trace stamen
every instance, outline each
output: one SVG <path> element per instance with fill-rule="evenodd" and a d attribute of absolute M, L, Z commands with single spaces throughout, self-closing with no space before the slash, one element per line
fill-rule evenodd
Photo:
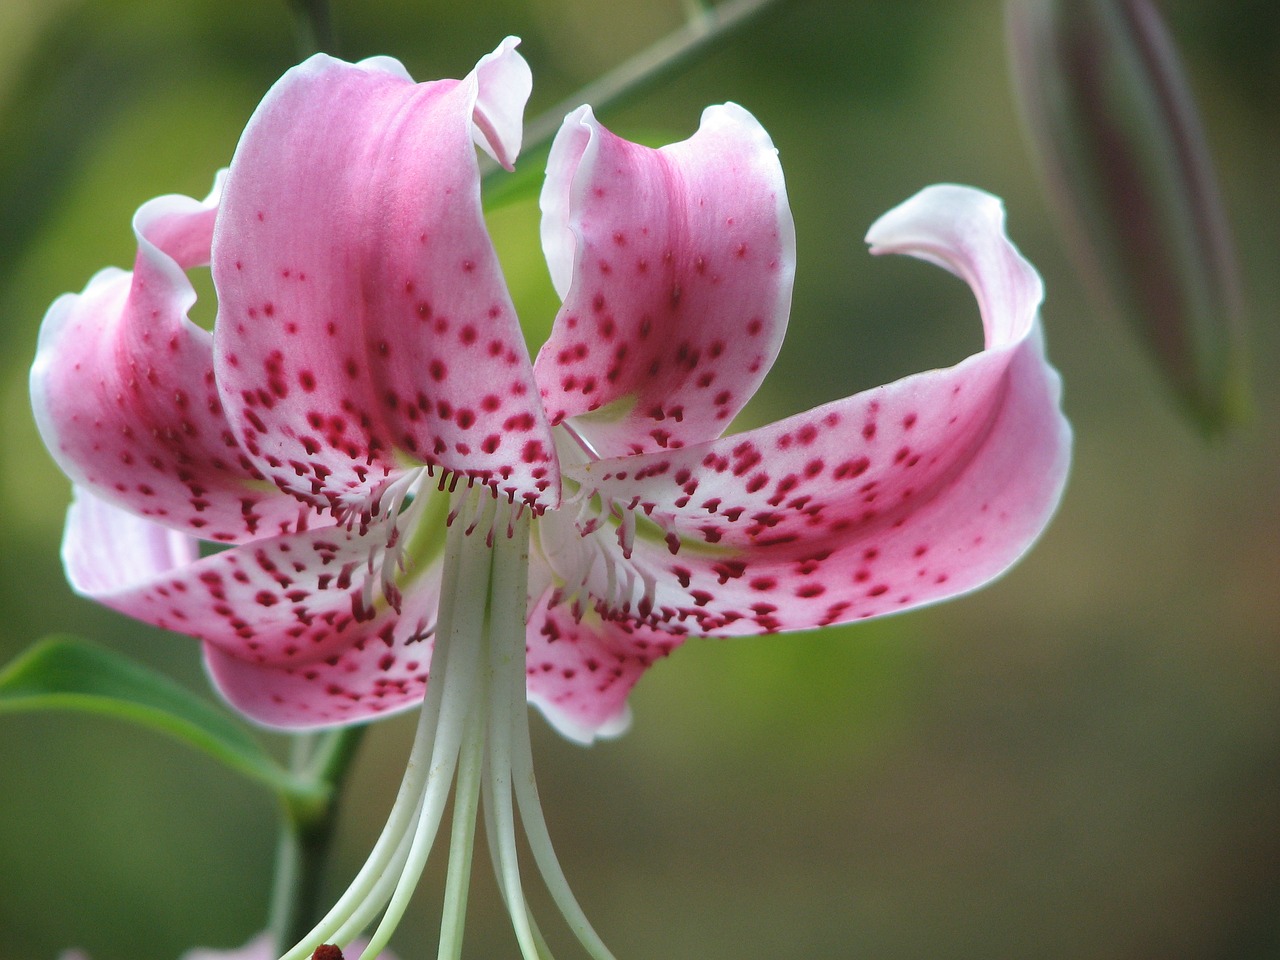
<path fill-rule="evenodd" d="M 459 523 L 450 528 L 448 538 L 460 540 L 461 556 L 456 566 L 456 579 L 448 596 L 442 592 L 442 616 L 446 604 L 451 610 L 447 639 L 443 623 L 436 645 L 447 642 L 451 654 L 444 673 L 436 670 L 434 662 L 431 670 L 435 684 L 444 688 L 423 798 L 422 811 L 407 861 L 381 920 L 360 960 L 372 960 L 381 952 L 403 915 L 425 865 L 438 830 L 474 700 L 484 692 L 478 688 L 490 589 L 491 552 L 466 544 L 467 534 Z M 470 500 L 473 492 L 468 489 L 462 496 Z"/>
<path fill-rule="evenodd" d="M 450 502 L 439 613 L 429 682 L 408 766 L 389 819 L 369 858 L 333 909 L 283 960 L 302 960 L 324 942 L 347 946 L 381 911 L 382 917 L 360 960 L 370 960 L 382 951 L 405 912 L 439 830 L 451 783 L 457 775 L 438 960 L 460 960 L 477 814 L 482 798 L 491 856 L 524 960 L 550 960 L 551 953 L 529 910 L 521 886 L 515 829 L 517 808 L 540 872 L 569 926 L 594 960 L 614 960 L 584 917 L 556 861 L 537 799 L 529 740 L 526 677 L 526 629 L 531 511 L 479 484 L 468 484 Z M 404 495 L 386 502 L 399 511 Z M 409 520 L 415 504 L 403 510 Z"/>
<path fill-rule="evenodd" d="M 421 511 L 422 497 L 412 497 L 405 508 L 406 499 L 422 486 L 425 468 L 418 468 L 386 481 L 373 493 L 359 503 L 335 511 L 339 522 L 351 531 L 359 518 L 359 534 L 364 535 L 376 524 L 385 524 L 386 533 L 382 543 L 373 546 L 366 559 L 367 576 L 361 586 L 359 593 L 353 597 L 353 614 L 357 620 L 368 620 L 376 615 L 375 590 L 379 588 L 384 599 L 397 613 L 401 610 L 402 594 L 395 580 L 397 572 L 404 569 L 404 531 L 411 528 Z"/>
<path fill-rule="evenodd" d="M 491 817 L 488 839 L 497 861 L 497 874 L 523 957 L 527 960 L 538 960 L 539 956 L 519 876 L 512 797 L 512 738 L 516 714 L 526 715 L 523 638 L 518 655 L 500 643 L 491 645 L 489 662 L 491 689 L 489 716 L 489 753 L 485 786 L 485 803 Z M 508 545 L 497 553 L 494 572 L 495 588 L 510 592 L 527 589 L 527 546 L 522 552 Z M 524 632 L 523 612 L 519 624 L 513 623 L 512 610 L 499 607 L 493 610 L 495 631 L 517 628 L 522 639 Z M 519 674 L 513 685 L 513 669 L 518 666 Z"/>
<path fill-rule="evenodd" d="M 521 820 L 537 865 L 553 899 L 578 940 L 595 960 L 615 960 L 586 918 L 571 891 L 556 858 L 538 800 L 529 735 L 524 647 L 521 643 L 517 657 L 497 643 L 491 647 L 490 775 L 488 782 L 499 840 L 490 842 L 497 846 L 505 895 L 525 960 L 551 956 L 524 904 L 515 855 L 514 828 L 510 805 L 512 787 L 520 810 Z M 493 574 L 495 590 L 527 590 L 528 548 L 526 538 L 520 551 L 497 550 Z M 513 612 L 500 606 L 493 608 L 495 636 L 502 636 L 503 618 Z M 517 623 L 505 623 L 505 629 L 519 629 L 523 636 L 523 614 Z"/>
<path fill-rule="evenodd" d="M 467 900 L 473 856 L 475 824 L 481 789 L 481 774 L 485 764 L 485 747 L 484 698 L 483 694 L 473 703 L 467 725 L 467 733 L 458 772 L 454 809 L 438 956 L 442 960 L 460 960 Z"/>
<path fill-rule="evenodd" d="M 606 585 L 602 602 L 611 607 L 616 605 L 618 600 L 618 590 L 617 565 L 613 560 L 612 556 L 606 552 L 601 552 L 600 559 L 604 566 L 606 575 Z M 586 586 L 584 582 L 584 590 Z"/>
<path fill-rule="evenodd" d="M 493 839 L 501 835 L 496 821 L 495 810 L 497 806 L 487 768 L 483 788 L 483 807 L 486 835 L 489 839 L 488 846 L 491 864 L 495 877 L 499 878 L 499 890 L 509 914 L 516 924 L 517 910 L 521 910 L 527 922 L 532 939 L 538 951 L 535 955 L 539 960 L 552 958 L 552 954 L 533 916 L 529 911 L 521 888 L 520 905 L 513 905 L 507 886 L 500 881 L 503 876 L 503 866 L 499 853 L 499 844 Z"/>
<path fill-rule="evenodd" d="M 392 856 L 363 901 L 358 906 L 347 920 L 331 934 L 333 940 L 342 943 L 349 943 L 361 933 L 375 918 L 390 898 L 407 861 L 414 837 L 413 831 L 406 830 Z M 410 824 L 417 823 L 421 815 L 421 797 L 415 809 Z"/>
<path fill-rule="evenodd" d="M 517 721 L 519 728 L 513 738 L 515 749 L 512 759 L 512 780 L 526 838 L 547 889 L 578 941 L 594 960 L 617 960 L 590 923 L 573 893 L 555 854 L 543 813 L 533 772 L 532 753 L 528 730 L 527 711 L 520 711 Z"/>
<path fill-rule="evenodd" d="M 578 529 L 581 536 L 587 536 L 597 528 L 601 521 L 598 510 L 594 509 L 591 497 L 582 497 L 579 508 L 574 520 L 574 524 Z"/>
<path fill-rule="evenodd" d="M 282 960 L 305 960 L 316 943 L 328 941 L 341 929 L 345 939 L 363 929 L 387 901 L 392 887 L 387 878 L 398 877 L 407 858 L 415 826 L 420 822 L 425 785 L 433 768 L 433 748 L 444 691 L 454 619 L 454 604 L 450 602 L 458 590 L 460 570 L 465 543 L 461 536 L 449 535 L 446 539 L 440 607 L 431 663 L 431 676 L 420 712 L 419 721 L 404 777 L 386 824 L 368 859 L 346 891 L 328 913 Z"/>

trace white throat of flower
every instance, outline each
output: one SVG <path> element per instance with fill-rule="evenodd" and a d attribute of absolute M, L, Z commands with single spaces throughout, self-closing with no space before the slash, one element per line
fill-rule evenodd
<path fill-rule="evenodd" d="M 517 860 L 516 809 L 536 864 L 557 907 L 589 955 L 597 960 L 614 960 L 576 902 L 555 855 L 537 793 L 528 728 L 525 645 L 531 511 L 495 496 L 480 484 L 457 489 L 451 496 L 440 603 L 430 677 L 406 771 L 389 818 L 367 861 L 335 906 L 282 960 L 306 960 L 321 943 L 349 944 L 382 912 L 382 918 L 361 958 L 371 960 L 383 950 L 403 915 L 436 840 L 451 786 L 457 780 L 438 958 L 460 958 L 478 809 L 483 794 L 486 830 L 492 861 L 524 960 L 549 960 L 552 956 L 525 902 Z"/>

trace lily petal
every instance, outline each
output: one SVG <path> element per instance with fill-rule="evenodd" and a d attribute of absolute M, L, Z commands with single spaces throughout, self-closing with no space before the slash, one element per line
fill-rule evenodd
<path fill-rule="evenodd" d="M 626 141 L 607 131 L 585 106 L 568 116 L 551 149 L 542 200 L 542 238 L 553 281 L 564 302 L 534 368 L 552 423 L 572 417 L 572 429 L 600 456 L 611 457 L 677 447 L 718 437 L 753 393 L 775 359 L 786 329 L 795 265 L 794 229 L 777 152 L 766 132 L 746 110 L 732 103 L 707 108 L 698 131 L 688 140 L 655 150 Z"/>
<path fill-rule="evenodd" d="M 157 578 L 193 563 L 198 557 L 198 540 L 150 521 L 103 501 L 84 488 L 75 486 L 64 530 L 62 557 L 68 579 L 75 592 L 92 597 L 108 596 L 139 582 Z"/>
<path fill-rule="evenodd" d="M 232 543 L 293 528 L 301 505 L 267 483 L 245 456 L 228 426 L 213 379 L 212 346 L 209 334 L 187 318 L 196 296 L 184 270 L 207 263 L 222 177 L 204 202 L 181 196 L 160 197 L 143 205 L 133 219 L 138 248 L 134 272 L 107 269 L 94 276 L 81 294 L 66 294 L 53 303 L 43 322 L 30 380 L 33 409 L 40 432 L 53 457 L 73 482 L 122 507 L 206 539 Z"/>
<path fill-rule="evenodd" d="M 156 626 L 188 634 L 242 662 L 256 672 L 260 696 L 268 700 L 277 692 L 269 687 L 270 668 L 296 668 L 304 680 L 307 667 L 318 671 L 344 664 L 343 656 L 383 654 L 395 646 L 416 643 L 431 635 L 438 598 L 439 563 L 403 572 L 394 579 L 395 604 L 386 599 L 376 547 L 386 539 L 385 527 L 373 527 L 363 534 L 340 526 L 264 539 L 200 558 L 196 540 L 132 514 L 79 489 L 65 528 L 63 554 L 70 580 L 77 591 L 120 612 Z"/>
<path fill-rule="evenodd" d="M 869 235 L 874 252 L 902 252 L 942 265 L 967 281 L 981 308 L 988 347 L 954 367 L 918 374 L 747 433 L 671 453 L 595 462 L 573 470 L 572 477 L 609 503 L 632 506 L 650 515 L 669 537 L 666 545 L 640 531 L 627 562 L 657 586 L 643 611 L 654 624 L 675 623 L 715 636 L 809 628 L 896 612 L 968 592 L 998 576 L 1025 552 L 1047 523 L 1063 490 L 1070 454 L 1070 429 L 1059 408 L 1060 379 L 1045 360 L 1039 327 L 1040 279 L 1004 235 L 1002 206 L 995 197 L 967 188 L 944 186 L 927 189 L 876 222 Z M 611 595 L 600 574 L 587 587 L 596 597 Z"/>
<path fill-rule="evenodd" d="M 681 641 L 681 637 L 640 625 L 602 620 L 591 610 L 578 617 L 565 605 L 551 606 L 552 592 L 543 596 L 530 615 L 527 642 L 527 682 L 529 699 L 564 737 L 585 744 L 599 737 L 613 737 L 625 732 L 631 722 L 627 698 L 634 684 L 655 661 L 668 655 Z"/>
<path fill-rule="evenodd" d="M 525 345 L 483 220 L 474 138 L 506 163 L 520 142 L 515 126 L 529 91 L 528 72 L 509 39 L 464 80 L 414 84 L 396 62 L 383 58 L 352 65 L 319 54 L 292 70 L 269 92 L 248 125 L 232 162 L 214 240 L 213 271 L 221 302 L 214 358 L 224 404 L 251 457 L 274 483 L 323 509 L 359 506 L 407 466 L 426 464 L 489 483 L 500 493 L 545 506 L 554 503 L 560 487 L 554 452 Z"/>
<path fill-rule="evenodd" d="M 340 648 L 330 656 L 303 664 L 277 665 L 254 663 L 210 642 L 203 646 L 206 670 L 224 697 L 238 710 L 262 725 L 281 729 L 300 730 L 351 723 L 383 717 L 421 704 L 427 684 L 434 645 L 433 635 L 438 597 L 438 574 L 432 577 L 428 589 L 418 587 L 407 594 L 400 614 L 384 609 L 374 621 L 359 625 L 360 637 L 347 636 Z"/>
<path fill-rule="evenodd" d="M 497 49 L 478 60 L 473 76 L 477 92 L 473 115 L 473 138 L 476 144 L 507 170 L 511 170 L 519 153 L 523 134 L 523 109 L 532 91 L 532 74 L 526 61 L 514 52 L 519 40 L 508 36 Z"/>
<path fill-rule="evenodd" d="M 403 585 L 404 602 L 398 610 L 379 600 L 373 603 L 368 617 L 354 615 L 368 571 L 369 537 L 359 538 L 340 528 L 265 541 L 199 559 L 196 540 L 129 513 L 77 488 L 65 530 L 63 556 L 70 583 L 76 591 L 136 619 L 203 639 L 206 667 L 219 690 L 236 709 L 263 725 L 289 729 L 305 729 L 376 718 L 420 704 L 428 677 L 439 585 L 438 564 L 413 573 Z M 319 569 L 300 570 L 304 558 Z"/>

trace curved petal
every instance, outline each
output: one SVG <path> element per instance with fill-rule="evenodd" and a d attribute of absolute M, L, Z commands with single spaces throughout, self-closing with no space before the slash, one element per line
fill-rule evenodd
<path fill-rule="evenodd" d="M 1043 297 L 1043 283 L 1033 267 L 1024 259 L 1006 236 L 1004 209 L 999 198 L 975 188 L 949 184 L 929 186 L 879 218 L 865 236 L 873 254 L 897 253 L 910 255 L 948 270 L 968 284 L 977 301 L 983 323 L 986 349 L 1010 347 L 1031 336 Z"/>
<path fill-rule="evenodd" d="M 108 268 L 95 276 L 81 294 L 66 294 L 53 303 L 43 322 L 30 381 L 34 417 L 50 453 L 73 482 L 145 517 L 210 540 L 236 542 L 293 528 L 302 505 L 267 483 L 245 457 L 229 428 L 214 384 L 211 337 L 186 317 L 196 295 L 183 270 L 208 263 L 210 242 L 222 178 L 204 202 L 181 196 L 160 197 L 142 205 L 133 220 L 139 248 L 133 273 Z"/>
<path fill-rule="evenodd" d="M 77 593 L 94 598 L 112 595 L 137 583 L 158 578 L 189 565 L 198 558 L 198 541 L 187 535 L 150 521 L 107 503 L 85 489 L 73 486 L 73 498 L 68 510 L 62 545 L 62 559 L 69 583 Z"/>
<path fill-rule="evenodd" d="M 335 527 L 264 539 L 201 558 L 192 539 L 131 514 L 80 490 L 68 514 L 63 551 L 69 577 L 76 591 L 136 619 L 197 638 L 251 666 L 303 668 L 326 662 L 331 666 L 356 653 L 385 652 L 395 646 L 418 643 L 433 630 L 439 578 L 438 562 L 400 572 L 389 589 L 381 580 L 383 555 L 379 549 L 389 537 L 385 525 L 364 531 Z"/>
<path fill-rule="evenodd" d="M 497 49 L 479 60 L 474 71 L 474 81 L 478 89 L 473 111 L 473 141 L 507 170 L 512 170 L 521 146 L 523 131 L 523 110 L 532 91 L 532 75 L 527 63 L 514 50 L 520 41 L 508 36 Z"/>
<path fill-rule="evenodd" d="M 1046 525 L 1062 493 L 1070 457 L 1070 429 L 1059 408 L 1060 379 L 1045 360 L 1037 313 L 1041 292 L 1039 277 L 1003 235 L 1003 211 L 995 198 L 967 188 L 944 187 L 927 190 L 880 220 L 870 232 L 877 251 L 904 252 L 944 265 L 968 281 L 981 306 L 989 347 L 954 367 L 918 374 L 748 433 L 671 453 L 596 462 L 574 470 L 573 478 L 609 503 L 648 512 L 668 536 L 666 544 L 640 527 L 627 562 L 638 575 L 631 579 L 656 585 L 637 609 L 643 620 L 681 624 L 704 634 L 727 635 L 808 628 L 899 611 L 968 592 L 1002 573 L 1023 554 Z M 617 592 L 593 566 L 587 589 L 597 597 L 617 597 Z"/>
<path fill-rule="evenodd" d="M 572 427 L 598 455 L 608 457 L 677 447 L 718 437 L 756 389 L 775 358 L 785 332 L 795 265 L 794 229 L 776 149 L 756 120 L 737 104 L 726 104 L 707 108 L 698 131 L 686 141 L 655 150 L 622 140 L 601 126 L 585 106 L 567 118 L 552 148 L 542 198 L 542 236 L 553 280 L 564 301 L 549 339 L 540 352 L 534 369 L 552 423 L 573 417 Z"/>
<path fill-rule="evenodd" d="M 419 589 L 407 594 L 399 618 L 389 613 L 361 627 L 361 639 L 348 643 L 331 656 L 303 664 L 274 665 L 249 661 L 209 642 L 203 645 L 206 668 L 216 687 L 234 708 L 259 723 L 274 728 L 298 730 L 356 723 L 382 717 L 421 704 L 426 688 L 434 644 L 432 632 L 439 597 L 435 589 Z"/>
<path fill-rule="evenodd" d="M 656 660 L 663 658 L 682 642 L 680 637 L 638 624 L 604 621 L 591 610 L 577 616 L 564 605 L 552 605 L 552 592 L 543 596 L 530 615 L 526 646 L 528 698 L 564 737 L 585 744 L 599 737 L 613 737 L 625 732 L 631 721 L 627 698 L 635 683 Z"/>
<path fill-rule="evenodd" d="M 554 503 L 560 487 L 554 453 L 524 343 L 482 216 L 474 137 L 505 162 L 519 143 L 517 123 L 529 90 L 528 71 L 510 39 L 464 80 L 414 84 L 398 64 L 385 58 L 352 65 L 318 54 L 284 76 L 268 94 L 248 124 L 231 166 L 214 240 L 213 271 L 221 302 L 215 337 L 215 362 L 224 405 L 249 454 L 271 481 L 320 507 L 349 507 L 363 502 L 406 465 L 428 464 L 489 483 L 502 493 L 543 505 Z"/>

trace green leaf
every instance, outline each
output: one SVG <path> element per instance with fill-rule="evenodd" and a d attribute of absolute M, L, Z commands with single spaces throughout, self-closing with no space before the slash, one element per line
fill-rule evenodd
<path fill-rule="evenodd" d="M 0 672 L 0 713 L 52 709 L 71 709 L 124 720 L 161 732 L 210 755 L 232 769 L 270 788 L 289 804 L 323 802 L 325 787 L 301 780 L 280 766 L 243 727 L 202 699 L 158 673 L 105 648 L 76 639 L 52 637 L 38 642 Z"/>

